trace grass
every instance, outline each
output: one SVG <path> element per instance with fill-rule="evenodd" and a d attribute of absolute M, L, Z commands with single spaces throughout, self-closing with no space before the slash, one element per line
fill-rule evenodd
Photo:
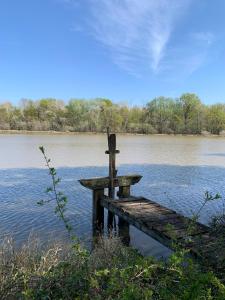
<path fill-rule="evenodd" d="M 178 251 L 170 257 L 169 261 L 158 261 L 152 258 L 144 258 L 131 248 L 123 246 L 118 238 L 113 237 L 108 239 L 100 239 L 97 247 L 90 253 L 75 244 L 66 245 L 58 243 L 49 244 L 43 248 L 37 238 L 31 238 L 19 249 L 15 249 L 12 238 L 6 238 L 2 243 L 0 251 L 0 299 L 115 299 L 205 299 L 225 299 L 225 289 L 224 282 L 211 272 L 203 271 L 200 266 L 187 257 L 185 251 Z"/>

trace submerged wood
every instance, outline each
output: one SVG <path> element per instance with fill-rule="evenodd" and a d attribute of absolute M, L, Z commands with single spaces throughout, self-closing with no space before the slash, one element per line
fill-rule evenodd
<path fill-rule="evenodd" d="M 100 178 L 82 179 L 78 181 L 83 185 L 83 186 L 92 190 L 99 189 L 109 188 L 110 186 L 110 178 L 108 177 L 98 177 Z M 113 183 L 114 187 L 120 187 L 133 185 L 137 183 L 141 180 L 142 176 L 137 174 L 131 174 L 133 175 L 121 176 L 117 176 L 117 177 L 113 179 Z"/>

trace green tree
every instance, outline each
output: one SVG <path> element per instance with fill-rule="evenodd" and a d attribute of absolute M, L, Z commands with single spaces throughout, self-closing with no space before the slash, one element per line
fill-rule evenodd
<path fill-rule="evenodd" d="M 201 133 L 202 127 L 202 104 L 200 100 L 197 95 L 190 93 L 186 93 L 181 96 L 179 100 L 181 110 L 183 118 L 184 129 L 183 132 L 186 133 Z"/>
<path fill-rule="evenodd" d="M 169 133 L 171 130 L 170 125 L 173 112 L 173 106 L 174 104 L 173 99 L 169 98 L 162 97 L 158 97 L 149 102 L 146 106 L 147 112 L 147 121 L 156 129 L 158 133 Z"/>
<path fill-rule="evenodd" d="M 172 107 L 172 114 L 170 120 L 170 127 L 173 133 L 178 134 L 183 132 L 183 117 L 181 105 L 180 106 L 179 100 L 176 99 L 171 105 Z"/>
<path fill-rule="evenodd" d="M 122 124 L 122 118 L 119 113 L 119 107 L 117 104 L 113 104 L 113 103 L 111 100 L 103 98 L 100 98 L 96 99 L 98 106 L 100 110 L 99 118 L 100 124 L 100 129 L 101 131 L 105 131 L 107 127 L 111 128 L 112 131 L 120 131 Z"/>
<path fill-rule="evenodd" d="M 90 102 L 82 99 L 71 99 L 66 107 L 67 113 L 66 111 L 66 115 L 68 119 L 68 123 L 72 128 L 72 130 L 77 131 L 87 131 L 89 128 L 89 121 L 88 114 L 90 111 Z"/>
<path fill-rule="evenodd" d="M 225 105 L 223 104 L 214 104 L 216 105 L 212 105 L 207 109 L 206 118 L 207 130 L 213 134 L 220 134 L 220 133 L 224 128 L 225 130 Z"/>
<path fill-rule="evenodd" d="M 11 104 L 8 102 L 1 104 L 0 107 L 0 129 L 10 129 L 10 114 L 13 108 Z"/>
<path fill-rule="evenodd" d="M 154 133 L 154 131 L 151 125 L 146 122 L 146 112 L 144 108 L 136 106 L 134 106 L 130 108 L 129 113 L 128 122 L 128 126 L 127 131 L 133 133 Z"/>
<path fill-rule="evenodd" d="M 45 98 L 40 100 L 36 103 L 37 107 L 37 114 L 38 120 L 42 123 L 44 131 L 45 130 L 58 130 L 62 129 L 62 123 L 60 119 L 60 116 L 64 114 L 64 105 L 63 101 L 51 98 Z"/>
<path fill-rule="evenodd" d="M 129 117 L 130 111 L 128 107 L 129 106 L 121 105 L 118 109 L 118 114 L 120 115 L 121 119 L 121 126 L 120 130 L 123 132 L 127 132 L 128 131 L 129 123 Z"/>

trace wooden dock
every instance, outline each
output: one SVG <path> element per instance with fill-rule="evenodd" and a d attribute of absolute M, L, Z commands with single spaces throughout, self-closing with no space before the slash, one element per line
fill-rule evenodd
<path fill-rule="evenodd" d="M 190 219 L 179 214 L 173 210 L 162 206 L 154 201 L 141 197 L 137 197 L 131 196 L 131 186 L 138 183 L 143 176 L 137 174 L 124 176 L 117 176 L 117 172 L 115 169 L 115 154 L 120 152 L 116 148 L 116 140 L 115 134 L 111 140 L 109 137 L 109 143 L 113 140 L 113 144 L 109 145 L 109 150 L 105 152 L 110 155 L 109 164 L 109 177 L 85 179 L 81 179 L 80 182 L 83 186 L 93 191 L 93 237 L 103 233 L 104 227 L 104 209 L 108 209 L 108 230 L 112 230 L 113 222 L 112 218 L 118 217 L 118 221 L 117 225 L 119 234 L 124 242 L 128 245 L 130 240 L 129 233 L 129 226 L 132 225 L 151 237 L 168 247 L 172 248 L 174 243 L 189 250 L 193 255 L 204 259 L 206 258 L 215 257 L 215 253 L 212 253 L 211 249 L 214 243 L 215 239 L 210 233 L 210 228 L 202 224 L 195 222 L 193 227 Z M 115 195 L 115 188 L 118 188 L 117 199 Z"/>
<path fill-rule="evenodd" d="M 197 238 L 203 235 L 206 236 L 209 232 L 209 227 L 206 226 L 197 222 L 193 231 L 190 228 L 190 219 L 183 216 L 170 209 L 164 207 L 148 199 L 141 197 L 133 197 L 114 200 L 104 196 L 100 202 L 101 206 L 107 209 L 131 225 L 135 226 L 135 227 L 164 245 L 171 248 L 173 243 L 176 242 L 190 249 L 194 255 L 198 255 L 199 249 L 193 242 L 197 240 Z M 210 237 L 207 242 L 211 242 Z"/>

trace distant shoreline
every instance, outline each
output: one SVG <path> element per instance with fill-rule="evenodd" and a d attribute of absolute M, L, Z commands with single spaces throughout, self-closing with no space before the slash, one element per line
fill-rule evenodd
<path fill-rule="evenodd" d="M 61 131 L 39 131 L 19 130 L 0 130 L 0 135 L 3 134 L 16 134 L 35 135 L 78 135 L 82 134 L 91 135 L 96 135 L 98 134 L 103 135 L 107 133 L 102 132 L 81 132 Z M 204 132 L 201 134 L 163 134 L 155 133 L 151 134 L 147 133 L 131 133 L 121 132 L 117 132 L 118 135 L 130 135 L 147 136 L 145 135 L 154 136 L 190 136 L 195 137 L 193 136 L 210 137 L 225 137 L 225 133 L 219 135 L 213 134 L 207 133 L 209 132 Z"/>
<path fill-rule="evenodd" d="M 48 131 L 50 130 L 42 131 L 18 130 L 0 130 L 0 134 L 29 134 L 33 135 L 31 134 L 51 135 L 71 135 L 88 134 L 103 134 L 105 133 L 97 132 L 80 132 L 62 131 Z"/>

